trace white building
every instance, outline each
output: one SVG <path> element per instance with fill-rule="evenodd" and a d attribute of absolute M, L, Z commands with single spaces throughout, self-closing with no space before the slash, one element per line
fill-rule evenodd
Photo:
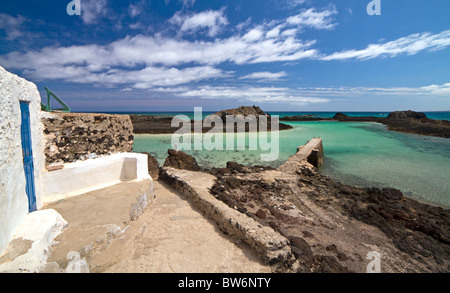
<path fill-rule="evenodd" d="M 41 99 L 36 85 L 8 72 L 0 66 L 0 188 L 0 254 L 6 247 L 17 229 L 29 211 L 33 211 L 42 207 L 42 172 L 45 167 L 43 136 L 43 126 L 41 122 Z"/>
<path fill-rule="evenodd" d="M 148 172 L 147 155 L 124 152 L 106 155 L 98 158 L 64 164 L 59 169 L 49 172 L 46 168 L 45 142 L 44 127 L 41 118 L 52 114 L 58 120 L 57 114 L 41 111 L 41 98 L 36 85 L 7 71 L 0 66 L 0 252 L 0 261 L 3 253 L 7 252 L 8 245 L 12 240 L 17 238 L 29 240 L 37 244 L 28 250 L 28 255 L 24 256 L 15 263 L 0 263 L 0 272 L 7 271 L 14 271 L 18 266 L 25 267 L 26 271 L 35 272 L 45 263 L 47 251 L 52 244 L 54 238 L 67 226 L 67 222 L 54 210 L 41 210 L 47 203 L 117 184 L 123 181 L 138 181 L 147 180 L 149 198 L 145 200 L 145 207 L 152 201 L 153 189 L 153 182 Z M 96 125 L 87 125 L 92 128 Z"/>

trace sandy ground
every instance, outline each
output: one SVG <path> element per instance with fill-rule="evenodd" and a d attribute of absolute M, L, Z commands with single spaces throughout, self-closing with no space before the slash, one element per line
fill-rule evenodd
<path fill-rule="evenodd" d="M 107 249 L 98 252 L 94 251 L 89 263 L 93 271 L 113 273 L 119 272 L 160 273 L 211 273 L 270 272 L 270 268 L 261 264 L 258 258 L 250 248 L 235 244 L 233 239 L 220 232 L 216 225 L 204 217 L 185 200 L 168 186 L 163 185 L 159 182 L 155 182 L 154 191 L 156 195 L 156 201 L 137 221 L 131 222 L 129 227 L 122 237 L 115 239 Z M 104 258 L 108 258 L 107 262 L 103 263 Z"/>
<path fill-rule="evenodd" d="M 43 272 L 56 272 L 67 266 L 67 251 L 77 251 L 88 262 L 90 273 L 245 273 L 266 273 L 271 272 L 270 267 L 262 264 L 258 256 L 245 244 L 221 232 L 215 223 L 207 219 L 194 207 L 175 191 L 163 183 L 155 181 L 154 186 L 155 200 L 136 221 L 130 221 L 126 223 L 119 223 L 116 211 L 121 211 L 114 202 L 123 206 L 123 201 L 114 200 L 120 197 L 114 194 L 131 187 L 127 185 L 117 186 L 104 190 L 100 194 L 88 195 L 91 200 L 86 200 L 83 195 L 77 199 L 78 205 L 68 201 L 52 206 L 68 220 L 69 226 L 60 237 L 61 242 L 55 247 L 55 251 L 49 258 L 49 262 L 58 263 L 59 269 L 54 265 L 47 266 Z M 105 200 L 104 196 L 108 195 L 109 207 L 98 212 L 98 208 Z M 79 213 L 83 213 L 83 221 L 78 217 Z M 88 221 L 89 215 L 94 215 L 92 221 Z M 82 207 L 86 202 L 90 203 Z"/>

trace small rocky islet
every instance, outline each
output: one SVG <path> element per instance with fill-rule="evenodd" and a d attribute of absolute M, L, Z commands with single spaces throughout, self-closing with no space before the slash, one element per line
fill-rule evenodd
<path fill-rule="evenodd" d="M 383 124 L 387 126 L 389 130 L 408 133 L 446 138 L 450 138 L 450 121 L 444 120 L 437 120 L 428 118 L 425 113 L 408 110 L 406 111 L 396 111 L 389 113 L 387 117 L 361 116 L 349 116 L 341 112 L 336 113 L 332 118 L 327 118 L 313 117 L 302 115 L 280 117 L 280 121 L 290 122 L 299 121 L 328 121 L 351 122 L 374 122 Z"/>

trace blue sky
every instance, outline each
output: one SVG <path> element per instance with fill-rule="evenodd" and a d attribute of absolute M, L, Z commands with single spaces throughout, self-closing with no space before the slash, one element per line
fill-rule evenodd
<path fill-rule="evenodd" d="M 44 86 L 49 87 L 75 111 L 190 111 L 201 105 L 206 112 L 244 105 L 258 105 L 267 111 L 387 111 L 398 110 L 441 111 L 450 110 L 450 1 L 438 0 L 381 0 L 381 15 L 368 15 L 366 8 L 371 0 L 266 0 L 232 0 L 81 0 L 81 15 L 68 15 L 66 11 L 69 0 L 17 0 L 0 2 L 0 66 L 35 83 L 44 98 Z"/>

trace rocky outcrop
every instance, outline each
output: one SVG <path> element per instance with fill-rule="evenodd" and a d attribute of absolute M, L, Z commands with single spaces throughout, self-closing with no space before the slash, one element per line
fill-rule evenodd
<path fill-rule="evenodd" d="M 407 111 L 396 111 L 389 114 L 387 118 L 369 116 L 361 117 L 349 116 L 339 112 L 331 119 L 345 122 L 374 122 L 381 123 L 387 126 L 389 130 L 416 134 L 440 137 L 450 138 L 450 121 L 435 120 L 427 118 L 424 113 L 409 110 Z"/>
<path fill-rule="evenodd" d="M 153 180 L 157 180 L 159 176 L 159 170 L 160 166 L 158 161 L 155 157 L 150 154 L 144 152 L 144 154 L 146 154 L 148 158 L 148 171 Z"/>
<path fill-rule="evenodd" d="M 201 169 L 200 168 L 194 157 L 191 156 L 182 151 L 172 150 L 174 149 L 169 149 L 168 151 L 168 155 L 169 155 L 166 159 L 164 163 L 164 167 L 171 167 L 177 169 L 181 169 L 194 171 L 198 171 Z"/>
<path fill-rule="evenodd" d="M 423 113 L 409 110 L 407 111 L 396 111 L 389 113 L 388 117 L 386 118 L 391 119 L 409 119 L 407 118 L 416 119 L 427 119 L 427 116 Z"/>
<path fill-rule="evenodd" d="M 134 132 L 137 134 L 168 134 L 176 132 L 180 127 L 172 127 L 173 117 L 142 115 L 130 115 L 130 117 L 134 127 Z M 259 116 L 267 116 L 267 130 L 271 130 L 271 116 L 263 111 L 258 106 L 242 106 L 234 109 L 225 110 L 212 114 L 220 117 L 224 125 L 223 132 L 226 132 L 226 119 L 227 115 L 246 118 L 252 115 L 255 117 L 255 121 L 259 124 Z M 202 132 L 205 133 L 212 130 L 214 126 L 214 124 L 210 127 L 202 123 Z M 291 129 L 293 127 L 279 122 L 278 128 L 281 130 Z M 191 131 L 194 132 L 194 120 L 191 120 Z M 250 131 L 248 123 L 244 126 L 246 132 Z M 236 126 L 233 131 L 238 131 Z"/>
<path fill-rule="evenodd" d="M 335 114 L 331 120 L 345 121 L 364 122 L 377 122 L 381 123 L 386 119 L 381 117 L 367 116 L 349 116 L 343 113 L 339 112 Z"/>
<path fill-rule="evenodd" d="M 340 112 L 336 113 L 333 117 L 333 119 L 338 120 L 345 120 L 349 119 L 349 116 L 345 114 L 341 113 L 343 112 Z"/>
<path fill-rule="evenodd" d="M 134 114 L 130 116 L 133 126 L 135 134 L 168 134 L 173 133 L 179 128 L 171 127 L 172 117 L 162 117 L 146 115 L 138 115 Z"/>
<path fill-rule="evenodd" d="M 259 131 L 272 130 L 272 118 L 270 114 L 266 113 L 257 106 L 241 106 L 237 108 L 225 110 L 220 111 L 213 114 L 220 117 L 224 125 L 224 131 L 226 131 L 225 126 L 226 121 L 227 123 L 227 116 L 238 117 L 242 117 L 250 121 L 255 121 L 257 125 L 257 130 Z M 291 129 L 292 126 L 282 123 L 278 123 L 278 129 L 281 130 Z M 251 131 L 251 130 L 248 124 L 245 124 L 245 132 Z M 267 124 L 261 123 L 261 116 L 266 117 L 264 122 L 267 121 Z M 239 131 L 235 125 L 235 131 Z M 254 120 L 249 119 L 254 117 Z M 260 127 L 264 127 L 261 130 Z"/>
<path fill-rule="evenodd" d="M 234 116 L 241 115 L 245 117 L 252 115 L 256 117 L 259 116 L 266 116 L 269 120 L 270 116 L 270 115 L 265 113 L 265 112 L 258 107 L 253 105 L 254 106 L 241 106 L 237 108 L 225 110 L 220 111 L 213 114 L 218 116 L 222 118 L 223 121 L 226 121 L 226 115 L 230 115 Z"/>
<path fill-rule="evenodd" d="M 388 126 L 389 130 L 425 135 L 441 137 L 450 138 L 450 121 L 445 121 L 430 119 L 423 113 L 409 110 L 407 111 L 398 111 L 390 113 L 386 119 L 382 123 Z"/>
<path fill-rule="evenodd" d="M 285 116 L 280 118 L 280 121 L 314 121 L 331 120 L 328 118 L 322 118 L 316 115 L 304 114 L 306 115 L 301 115 Z"/>
<path fill-rule="evenodd" d="M 132 151 L 133 147 L 133 127 L 129 115 L 115 115 L 84 113 L 45 113 L 42 121 L 44 128 L 46 165 L 54 163 L 65 163 L 92 158 L 102 155 L 108 155 L 113 153 L 128 152 Z"/>

